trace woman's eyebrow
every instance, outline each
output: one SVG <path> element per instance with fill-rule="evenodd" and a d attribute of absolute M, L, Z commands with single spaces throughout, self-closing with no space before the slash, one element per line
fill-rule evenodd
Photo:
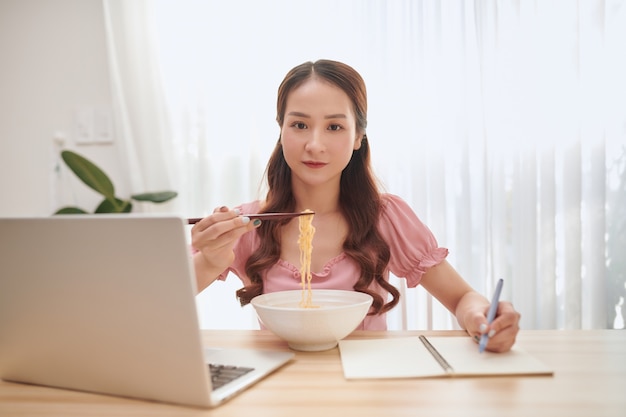
<path fill-rule="evenodd" d="M 289 116 L 293 116 L 306 118 L 310 118 L 310 115 L 301 112 L 293 111 L 286 114 Z"/>
<path fill-rule="evenodd" d="M 289 116 L 299 117 L 304 118 L 311 118 L 311 116 L 305 113 L 300 112 L 296 111 L 293 111 L 286 114 Z M 348 117 L 344 114 L 339 113 L 337 114 L 332 114 L 324 116 L 324 119 L 345 119 Z"/>

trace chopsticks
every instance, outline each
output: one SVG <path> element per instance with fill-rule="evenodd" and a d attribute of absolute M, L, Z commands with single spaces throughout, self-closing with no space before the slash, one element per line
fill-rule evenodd
<path fill-rule="evenodd" d="M 271 213 L 249 214 L 243 214 L 241 215 L 251 219 L 272 220 L 278 220 L 296 217 L 304 215 L 312 215 L 316 213 L 312 211 L 306 212 L 282 213 Z M 200 221 L 203 218 L 189 218 L 187 220 L 188 224 L 194 224 Z"/>

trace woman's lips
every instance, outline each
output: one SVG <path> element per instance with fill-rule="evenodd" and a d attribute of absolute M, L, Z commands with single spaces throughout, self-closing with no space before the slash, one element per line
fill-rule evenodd
<path fill-rule="evenodd" d="M 325 166 L 326 164 L 327 163 L 312 161 L 305 161 L 304 164 L 305 165 L 310 168 L 316 169 L 317 168 L 321 168 Z"/>

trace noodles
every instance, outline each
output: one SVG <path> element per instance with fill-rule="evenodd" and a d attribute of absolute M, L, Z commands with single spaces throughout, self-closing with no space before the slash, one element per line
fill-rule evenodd
<path fill-rule="evenodd" d="M 299 231 L 298 244 L 300 252 L 300 268 L 302 291 L 302 295 L 300 303 L 300 307 L 305 308 L 314 308 L 318 307 L 312 304 L 312 299 L 311 278 L 312 280 L 311 268 L 312 240 L 316 229 L 312 226 L 313 214 L 309 215 L 299 216 Z M 302 212 L 311 212 L 308 209 Z"/>

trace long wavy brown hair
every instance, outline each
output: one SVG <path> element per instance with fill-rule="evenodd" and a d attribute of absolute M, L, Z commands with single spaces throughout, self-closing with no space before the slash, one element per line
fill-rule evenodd
<path fill-rule="evenodd" d="M 278 88 L 276 121 L 282 128 L 287 99 L 290 92 L 312 77 L 321 78 L 342 89 L 352 101 L 358 132 L 362 132 L 363 136 L 360 148 L 354 151 L 351 160 L 342 173 L 340 183 L 339 207 L 348 224 L 349 229 L 343 245 L 343 252 L 360 266 L 361 274 L 353 289 L 372 295 L 374 300 L 370 314 L 378 314 L 388 311 L 398 303 L 400 294 L 398 290 L 384 279 L 383 273 L 388 264 L 390 256 L 389 246 L 382 238 L 377 227 L 382 204 L 381 197 L 371 165 L 368 140 L 365 134 L 367 123 L 367 97 L 365 84 L 361 76 L 351 67 L 340 62 L 325 60 L 306 62 L 290 70 Z M 252 298 L 263 293 L 263 273 L 279 261 L 281 244 L 281 227 L 287 222 L 264 222 L 256 231 L 260 239 L 260 246 L 246 262 L 246 271 L 252 282 L 236 292 L 242 305 L 249 303 Z M 265 170 L 268 187 L 264 212 L 291 212 L 295 210 L 296 204 L 292 189 L 291 170 L 284 158 L 280 137 Z M 388 303 L 376 290 L 377 285 L 393 296 Z"/>

